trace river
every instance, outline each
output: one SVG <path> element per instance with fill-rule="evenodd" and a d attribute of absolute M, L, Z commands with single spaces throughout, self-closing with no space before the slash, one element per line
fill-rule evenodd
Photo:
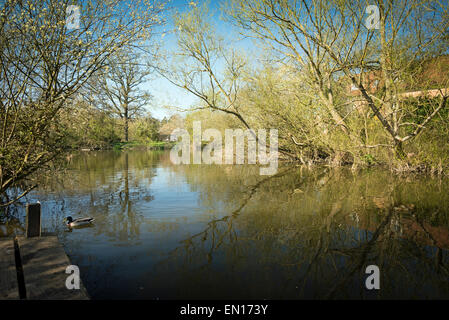
<path fill-rule="evenodd" d="M 93 299 L 374 299 L 449 298 L 449 186 L 447 178 L 424 176 L 398 176 L 381 169 L 369 169 L 353 172 L 349 168 L 307 167 L 282 164 L 275 176 L 261 176 L 257 167 L 252 165 L 172 165 L 167 151 L 101 151 L 81 153 L 72 158 L 66 170 L 42 179 L 39 187 L 31 192 L 23 202 L 41 201 L 44 232 L 56 232 L 73 264 L 79 266 L 83 283 Z M 24 205 L 16 205 L 7 219 L 3 218 L 0 223 L 0 236 L 24 233 Z M 368 265 L 378 265 L 380 273 L 380 290 L 368 290 L 365 286 Z M 74 218 L 90 216 L 96 218 L 92 226 L 78 229 L 68 229 L 63 222 L 68 215 Z"/>

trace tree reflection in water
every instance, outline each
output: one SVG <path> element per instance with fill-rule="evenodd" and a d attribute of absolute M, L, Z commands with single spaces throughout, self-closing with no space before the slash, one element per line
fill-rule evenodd
<path fill-rule="evenodd" d="M 431 190 L 442 188 L 438 181 L 429 182 L 428 189 L 419 180 L 404 188 L 402 179 L 388 178 L 388 172 L 376 177 L 377 172 L 353 174 L 344 170 L 331 170 L 325 169 L 310 171 L 300 168 L 303 172 L 292 174 L 297 180 L 291 180 L 292 173 L 290 169 L 249 186 L 240 203 L 234 202 L 236 208 L 231 214 L 209 221 L 204 230 L 185 239 L 166 262 L 180 265 L 181 282 L 186 279 L 191 286 L 196 281 L 200 284 L 228 282 L 228 286 L 235 288 L 249 286 L 257 298 L 387 298 L 448 297 L 449 292 L 448 253 L 449 244 L 447 199 L 437 199 Z M 379 265 L 381 272 L 381 291 L 371 292 L 363 288 L 366 279 L 365 268 L 371 264 Z M 225 279 L 228 275 L 218 268 L 224 259 L 229 270 L 245 270 L 247 274 Z M 295 193 L 298 187 L 304 189 L 303 193 Z M 437 218 L 432 210 L 437 210 L 441 215 Z M 245 289 L 242 297 L 248 297 L 249 292 Z M 209 189 L 202 192 L 219 193 Z"/>
<path fill-rule="evenodd" d="M 256 166 L 171 165 L 168 152 L 134 151 L 130 152 L 93 152 L 75 156 L 67 170 L 42 179 L 39 188 L 31 193 L 25 201 L 42 201 L 44 230 L 57 233 L 73 263 L 80 266 L 83 281 L 93 298 L 257 298 L 261 299 L 332 298 L 449 298 L 448 271 L 449 227 L 449 186 L 446 181 L 426 176 L 394 176 L 389 172 L 378 170 L 351 171 L 346 169 L 312 168 L 284 165 L 274 177 L 260 176 Z M 23 232 L 23 207 L 15 206 L 0 223 L 0 232 L 8 234 Z M 67 215 L 95 217 L 94 227 L 68 232 L 62 221 Z M 381 273 L 381 290 L 372 292 L 365 289 L 365 267 L 371 264 L 379 265 Z"/>

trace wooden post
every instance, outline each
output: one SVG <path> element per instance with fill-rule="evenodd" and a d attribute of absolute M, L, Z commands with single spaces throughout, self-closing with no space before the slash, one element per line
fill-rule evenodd
<path fill-rule="evenodd" d="M 32 237 L 40 237 L 41 235 L 41 207 L 40 203 L 36 203 L 32 204 L 27 204 L 26 209 L 26 236 L 27 238 Z"/>

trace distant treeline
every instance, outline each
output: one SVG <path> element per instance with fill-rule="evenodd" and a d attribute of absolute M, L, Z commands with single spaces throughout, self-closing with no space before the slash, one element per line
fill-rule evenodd
<path fill-rule="evenodd" d="M 73 149 L 85 148 L 96 149 L 105 149 L 110 148 L 121 142 L 131 142 L 143 145 L 148 145 L 154 142 L 165 141 L 169 141 L 170 133 L 178 126 L 183 124 L 180 116 L 176 115 L 160 120 L 154 117 L 149 112 L 145 115 L 141 115 L 128 120 L 128 140 L 126 140 L 124 132 L 124 119 L 118 117 L 111 113 L 94 107 L 85 103 L 76 103 L 64 109 L 59 115 L 59 123 L 63 126 L 65 134 L 63 143 L 66 148 Z"/>

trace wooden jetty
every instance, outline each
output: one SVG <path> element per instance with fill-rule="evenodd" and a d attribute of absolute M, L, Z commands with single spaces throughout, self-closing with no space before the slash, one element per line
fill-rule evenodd
<path fill-rule="evenodd" d="M 40 223 L 40 204 L 27 205 L 27 222 L 26 235 L 13 238 L 0 238 L 0 300 L 9 299 L 54 300 L 85 300 L 89 299 L 87 292 L 81 281 L 79 289 L 68 289 L 66 285 L 66 280 L 71 274 L 66 274 L 66 267 L 72 265 L 62 246 L 55 235 L 45 235 L 41 234 Z"/>
<path fill-rule="evenodd" d="M 0 299 L 19 299 L 19 295 L 15 257 L 14 243 L 13 239 L 1 239 L 0 242 Z"/>

